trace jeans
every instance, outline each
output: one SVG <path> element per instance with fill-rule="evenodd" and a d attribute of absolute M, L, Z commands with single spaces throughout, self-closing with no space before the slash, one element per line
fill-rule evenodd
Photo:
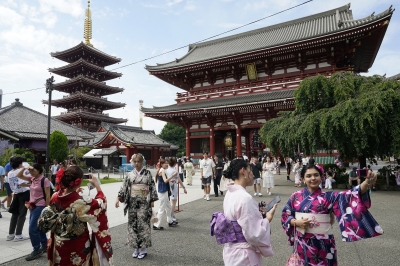
<path fill-rule="evenodd" d="M 9 233 L 11 236 L 12 234 L 21 235 L 22 233 L 23 227 L 26 219 L 27 209 L 25 206 L 25 201 L 23 193 L 19 193 L 14 195 L 12 207 L 14 203 L 15 209 L 13 212 L 10 220 Z"/>
<path fill-rule="evenodd" d="M 42 211 L 45 207 L 46 206 L 36 206 L 36 208 L 30 211 L 29 230 L 29 234 L 32 246 L 33 246 L 34 251 L 38 250 L 41 246 L 46 247 L 47 243 L 47 238 L 45 233 L 41 232 L 38 228 L 38 220 L 40 216 Z"/>

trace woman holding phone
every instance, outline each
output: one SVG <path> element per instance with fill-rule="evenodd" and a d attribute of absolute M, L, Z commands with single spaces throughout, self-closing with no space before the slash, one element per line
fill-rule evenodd
<path fill-rule="evenodd" d="M 266 218 L 263 218 L 260 212 L 258 204 L 246 190 L 246 187 L 253 185 L 253 174 L 251 169 L 249 163 L 241 159 L 234 159 L 224 174 L 225 178 L 233 179 L 234 183 L 228 185 L 228 191 L 225 196 L 223 205 L 224 213 L 214 213 L 211 222 L 211 235 L 215 235 L 218 244 L 224 244 L 223 255 L 224 265 L 262 265 L 262 257 L 269 257 L 273 256 L 272 246 L 270 240 L 270 223 L 273 218 L 277 205 L 276 203 L 271 210 L 266 213 Z"/>
<path fill-rule="evenodd" d="M 301 175 L 307 187 L 292 194 L 283 210 L 281 218 L 282 225 L 289 239 L 290 246 L 296 242 L 297 248 L 292 252 L 297 254 L 301 261 L 302 265 L 337 265 L 337 257 L 335 241 L 332 229 L 335 215 L 338 221 L 343 241 L 350 242 L 381 235 L 383 231 L 372 216 L 368 211 L 371 205 L 370 197 L 368 191 L 376 176 L 373 172 L 368 172 L 367 176 L 364 182 L 350 190 L 339 192 L 334 191 L 328 192 L 324 192 L 320 187 L 322 174 L 321 170 L 317 166 L 309 164 L 302 169 Z"/>

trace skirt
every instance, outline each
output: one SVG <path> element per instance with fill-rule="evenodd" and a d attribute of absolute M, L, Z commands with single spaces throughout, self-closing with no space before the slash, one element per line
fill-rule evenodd
<path fill-rule="evenodd" d="M 270 172 L 266 171 L 265 173 L 264 171 L 263 178 L 263 187 L 268 188 L 274 188 L 274 176 L 272 172 Z"/>

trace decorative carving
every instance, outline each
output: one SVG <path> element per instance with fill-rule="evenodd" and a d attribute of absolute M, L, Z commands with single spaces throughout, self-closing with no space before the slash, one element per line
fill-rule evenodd
<path fill-rule="evenodd" d="M 246 64 L 245 68 L 246 68 L 247 77 L 250 82 L 253 81 L 257 81 L 258 79 L 258 77 L 256 65 L 255 63 L 249 63 L 251 64 Z"/>

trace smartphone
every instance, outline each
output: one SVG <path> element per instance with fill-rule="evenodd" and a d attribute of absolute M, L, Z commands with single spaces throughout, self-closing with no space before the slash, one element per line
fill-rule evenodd
<path fill-rule="evenodd" d="M 368 174 L 368 169 L 357 169 L 357 175 L 360 177 L 366 177 Z"/>
<path fill-rule="evenodd" d="M 88 174 L 84 174 L 83 177 L 83 179 L 90 179 L 90 175 Z"/>
<path fill-rule="evenodd" d="M 269 202 L 265 208 L 267 213 L 269 211 L 273 208 L 273 206 L 281 201 L 281 198 L 278 196 L 276 196 L 273 200 Z"/>

